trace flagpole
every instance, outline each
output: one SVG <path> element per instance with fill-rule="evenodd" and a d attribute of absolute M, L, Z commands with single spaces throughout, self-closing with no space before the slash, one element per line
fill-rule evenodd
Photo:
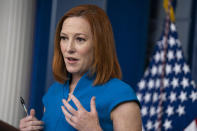
<path fill-rule="evenodd" d="M 164 86 L 165 70 L 166 64 L 166 60 L 167 56 L 166 58 L 167 53 L 168 43 L 169 26 L 170 24 L 170 12 L 171 0 L 168 0 L 168 7 L 165 20 L 165 29 L 164 34 L 163 43 L 162 43 L 164 48 L 164 52 L 163 56 L 161 56 L 163 61 L 162 62 L 162 70 L 160 86 L 160 90 L 159 105 L 159 110 L 160 108 L 158 115 L 157 120 L 158 118 L 159 126 L 158 131 L 161 131 L 162 127 L 162 123 L 163 123 L 162 119 L 163 115 L 163 102 Z"/>

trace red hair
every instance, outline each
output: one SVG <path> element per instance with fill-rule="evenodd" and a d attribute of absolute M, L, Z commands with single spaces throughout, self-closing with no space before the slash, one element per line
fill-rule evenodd
<path fill-rule="evenodd" d="M 94 61 L 89 73 L 90 76 L 93 76 L 95 73 L 94 85 L 103 84 L 110 80 L 110 78 L 116 78 L 121 79 L 121 75 L 122 75 L 119 63 L 117 58 L 114 39 L 112 28 L 111 24 L 108 17 L 104 11 L 100 8 L 98 6 L 92 5 L 80 5 L 69 10 L 60 20 L 58 24 L 56 29 L 55 40 L 54 52 L 53 63 L 53 73 L 55 78 L 58 82 L 63 83 L 68 80 L 68 73 L 66 69 L 63 57 L 61 52 L 60 45 L 60 34 L 62 27 L 63 23 L 67 18 L 72 17 L 83 17 L 89 22 L 93 38 Z"/>

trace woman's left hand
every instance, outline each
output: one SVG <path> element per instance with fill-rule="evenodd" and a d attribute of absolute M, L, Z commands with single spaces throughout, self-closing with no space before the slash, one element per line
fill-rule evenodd
<path fill-rule="evenodd" d="M 63 106 L 61 107 L 67 121 L 71 126 L 80 131 L 102 131 L 102 130 L 100 126 L 97 112 L 96 108 L 95 99 L 94 95 L 91 99 L 90 106 L 90 112 L 86 111 L 83 106 L 82 106 L 80 102 L 74 95 L 70 94 L 70 96 L 72 100 L 76 106 L 78 110 L 76 110 L 64 99 L 63 98 L 63 103 L 65 106 L 65 107 Z M 67 110 L 65 108 L 66 106 Z"/>

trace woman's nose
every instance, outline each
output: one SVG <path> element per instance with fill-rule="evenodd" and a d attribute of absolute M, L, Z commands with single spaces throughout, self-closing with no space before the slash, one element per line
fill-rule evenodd
<path fill-rule="evenodd" d="M 70 53 L 74 53 L 76 51 L 75 46 L 75 45 L 74 41 L 70 40 L 72 41 L 69 41 L 67 48 L 67 52 Z"/>

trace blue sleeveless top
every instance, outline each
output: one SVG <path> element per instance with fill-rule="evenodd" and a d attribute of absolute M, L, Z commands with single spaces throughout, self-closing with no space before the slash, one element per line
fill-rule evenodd
<path fill-rule="evenodd" d="M 73 94 L 80 102 L 84 108 L 88 111 L 90 111 L 90 101 L 93 96 L 97 97 L 96 98 L 95 103 L 96 101 L 96 107 L 98 114 L 100 124 L 101 128 L 105 131 L 113 131 L 113 124 L 111 119 L 110 118 L 110 114 L 113 109 L 118 105 L 121 103 L 129 101 L 135 101 L 139 103 L 137 99 L 136 95 L 134 91 L 130 86 L 118 79 L 114 78 L 110 80 L 106 83 L 102 85 L 93 86 L 93 82 L 94 80 L 88 77 L 86 73 L 79 81 L 73 93 Z M 48 92 L 44 95 L 43 100 L 42 99 L 45 108 L 45 112 L 42 119 L 45 123 L 44 128 L 45 131 L 77 131 L 72 126 L 68 124 L 63 113 L 61 109 L 62 104 L 62 99 L 66 99 L 67 100 L 69 92 L 69 82 L 68 80 L 66 84 L 55 83 L 49 88 Z M 77 109 L 72 100 L 68 103 L 77 110 Z"/>

